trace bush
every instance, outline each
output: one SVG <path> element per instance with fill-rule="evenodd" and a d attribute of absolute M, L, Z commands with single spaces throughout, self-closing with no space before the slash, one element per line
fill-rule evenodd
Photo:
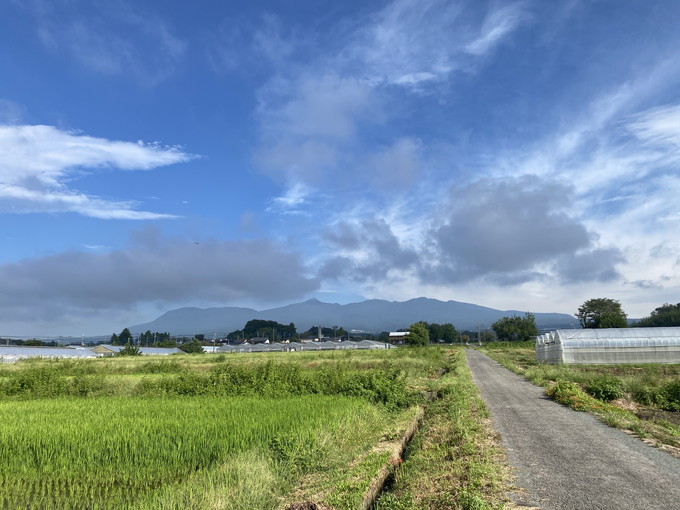
<path fill-rule="evenodd" d="M 665 402 L 662 406 L 663 410 L 674 411 L 680 411 L 680 380 L 677 380 L 666 385 L 663 389 L 663 393 Z"/>
<path fill-rule="evenodd" d="M 621 383 L 619 380 L 613 377 L 603 377 L 595 379 L 588 382 L 587 387 L 587 392 L 594 397 L 605 402 L 609 402 L 616 399 L 623 397 L 624 393 Z"/>
<path fill-rule="evenodd" d="M 141 356 L 141 353 L 139 348 L 129 343 L 128 343 L 124 346 L 125 347 L 115 354 L 117 355 L 115 356 Z"/>
<path fill-rule="evenodd" d="M 546 390 L 546 394 L 557 402 L 568 406 L 577 411 L 588 411 L 591 407 L 588 401 L 590 397 L 579 387 L 575 383 L 558 380 L 554 385 Z"/>
<path fill-rule="evenodd" d="M 6 394 L 14 396 L 31 397 L 39 398 L 60 396 L 68 393 L 68 384 L 66 378 L 57 374 L 57 372 L 49 367 L 41 367 L 37 366 L 28 368 L 18 372 L 9 377 L 4 389 Z"/>

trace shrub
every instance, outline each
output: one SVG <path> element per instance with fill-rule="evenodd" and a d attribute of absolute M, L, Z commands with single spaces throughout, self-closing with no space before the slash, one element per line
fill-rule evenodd
<path fill-rule="evenodd" d="M 661 406 L 664 410 L 673 411 L 680 411 L 680 380 L 677 380 L 664 386 L 663 391 L 665 403 Z"/>
<path fill-rule="evenodd" d="M 125 347 L 115 354 L 117 355 L 115 356 L 141 356 L 141 353 L 139 348 L 129 343 L 128 343 L 124 346 Z"/>
<path fill-rule="evenodd" d="M 15 373 L 10 376 L 5 388 L 5 392 L 9 395 L 41 398 L 46 397 L 52 397 L 66 394 L 68 390 L 68 385 L 65 377 L 58 375 L 58 372 L 49 367 L 41 366 L 35 366 Z"/>
<path fill-rule="evenodd" d="M 608 402 L 623 397 L 624 393 L 621 383 L 619 380 L 613 377 L 605 377 L 590 380 L 587 384 L 587 392 L 594 397 L 605 402 Z"/>
<path fill-rule="evenodd" d="M 546 390 L 547 395 L 560 403 L 568 406 L 577 411 L 585 411 L 591 408 L 588 401 L 589 397 L 582 389 L 572 382 L 558 380 L 554 385 Z"/>

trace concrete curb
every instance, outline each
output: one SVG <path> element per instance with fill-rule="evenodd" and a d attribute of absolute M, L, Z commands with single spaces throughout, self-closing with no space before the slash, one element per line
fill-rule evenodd
<path fill-rule="evenodd" d="M 405 434 L 398 443 L 395 444 L 388 460 L 382 467 L 372 481 L 358 508 L 360 510 L 369 510 L 374 504 L 378 497 L 382 492 L 386 483 L 398 464 L 402 461 L 404 452 L 406 448 L 419 428 L 423 419 L 425 407 L 421 406 L 412 422 L 410 424 Z"/>

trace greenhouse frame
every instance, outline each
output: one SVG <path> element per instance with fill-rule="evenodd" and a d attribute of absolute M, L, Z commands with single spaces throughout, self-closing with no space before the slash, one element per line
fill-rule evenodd
<path fill-rule="evenodd" d="M 656 328 L 619 328 L 597 329 L 565 329 L 552 331 L 538 336 L 536 340 L 536 361 L 553 364 L 628 364 L 657 363 L 680 363 L 680 327 L 658 327 Z"/>

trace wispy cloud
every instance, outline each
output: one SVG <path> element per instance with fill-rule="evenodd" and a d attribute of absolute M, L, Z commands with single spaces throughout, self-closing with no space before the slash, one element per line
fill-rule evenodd
<path fill-rule="evenodd" d="M 503 41 L 528 17 L 524 4 L 515 3 L 500 7 L 491 7 L 480 26 L 467 11 L 469 7 L 462 2 L 439 0 L 416 1 L 412 0 L 396 0 L 375 14 L 365 25 L 358 28 L 352 42 L 344 54 L 354 66 L 359 64 L 365 78 L 381 83 L 409 86 L 417 86 L 423 83 L 446 79 L 454 71 L 467 69 L 475 63 L 470 57 L 481 57 Z"/>
<path fill-rule="evenodd" d="M 376 152 L 361 140 L 361 135 L 378 126 L 384 127 L 398 115 L 399 105 L 391 105 L 393 88 L 417 95 L 427 83 L 449 79 L 453 71 L 472 68 L 478 60 L 510 36 L 529 15 L 521 2 L 500 8 L 493 7 L 481 16 L 468 13 L 463 2 L 397 0 L 358 21 L 344 24 L 343 44 L 337 54 L 314 57 L 310 63 L 287 60 L 285 79 L 278 74 L 258 91 L 258 120 L 262 142 L 255 154 L 255 163 L 272 175 L 285 175 L 285 180 L 300 179 L 316 185 L 330 174 L 346 176 L 345 181 L 375 183 L 374 176 L 390 174 L 394 179 L 383 183 L 412 181 L 417 172 L 420 144 L 417 138 L 397 135 Z M 275 30 L 276 41 L 281 31 Z M 476 51 L 468 48 L 471 43 Z"/>
<path fill-rule="evenodd" d="M 24 4 L 36 17 L 38 35 L 42 43 L 52 51 L 65 53 L 92 71 L 107 75 L 122 75 L 131 74 L 141 85 L 154 86 L 168 78 L 174 71 L 177 63 L 186 53 L 187 43 L 174 34 L 168 23 L 154 13 L 122 0 L 107 2 L 74 2 L 33 0 Z"/>
<path fill-rule="evenodd" d="M 276 197 L 272 201 L 272 205 L 268 207 L 268 211 L 277 211 L 289 214 L 296 214 L 301 213 L 303 208 L 309 204 L 308 197 L 315 191 L 303 182 L 297 181 L 288 186 L 283 195 Z"/>
<path fill-rule="evenodd" d="M 627 125 L 635 134 L 641 140 L 657 145 L 664 145 L 668 149 L 672 149 L 676 156 L 680 150 L 680 104 L 671 104 L 650 109 L 637 115 L 636 119 Z"/>
<path fill-rule="evenodd" d="M 0 208 L 5 212 L 16 213 L 39 212 L 73 212 L 92 217 L 107 219 L 151 219 L 170 218 L 175 216 L 135 210 L 138 204 L 131 201 L 110 201 L 75 190 L 72 186 L 73 179 L 84 173 L 105 169 L 134 170 L 147 170 L 190 160 L 194 157 L 177 147 L 165 147 L 158 144 L 151 144 L 115 141 L 58 129 L 52 126 L 0 125 L 0 153 L 4 154 L 0 162 Z"/>
<path fill-rule="evenodd" d="M 478 37 L 466 44 L 465 48 L 466 52 L 478 56 L 484 55 L 493 49 L 497 45 L 509 34 L 516 29 L 519 24 L 528 19 L 526 9 L 524 3 L 515 3 L 506 5 L 488 13 L 481 27 Z"/>

